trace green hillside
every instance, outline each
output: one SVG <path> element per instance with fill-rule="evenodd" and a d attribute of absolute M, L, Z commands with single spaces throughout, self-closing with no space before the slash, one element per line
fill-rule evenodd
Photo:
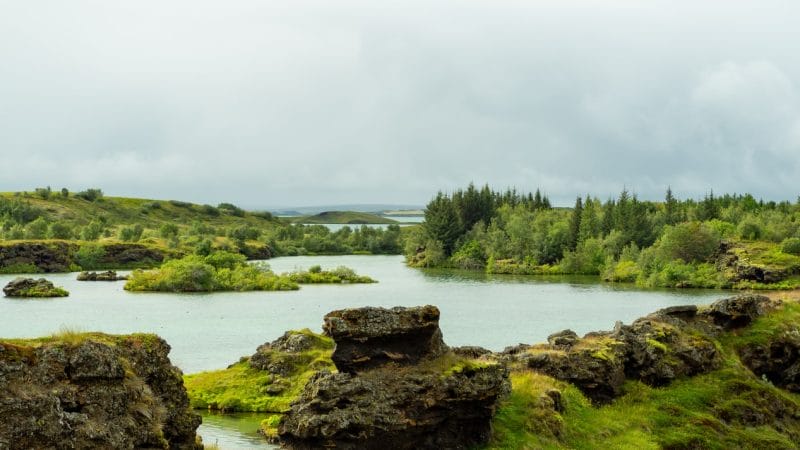
<path fill-rule="evenodd" d="M 294 223 L 313 224 L 349 224 L 353 225 L 368 224 L 394 224 L 399 222 L 394 220 L 373 214 L 353 211 L 327 211 L 314 215 L 301 217 L 293 220 Z"/>
<path fill-rule="evenodd" d="M 400 229 L 356 229 L 333 232 L 325 226 L 293 224 L 277 218 L 266 212 L 246 211 L 230 203 L 222 203 L 216 206 L 196 204 L 174 200 L 158 200 L 104 196 L 98 188 L 77 193 L 55 192 L 40 188 L 33 192 L 0 193 L 0 272 L 13 273 L 38 272 L 60 272 L 79 269 L 149 267 L 160 264 L 163 260 L 193 253 L 206 255 L 215 250 L 224 250 L 243 254 L 250 259 L 265 259 L 282 255 L 349 254 L 355 253 L 400 254 Z M 367 214 L 347 213 L 351 221 L 394 223 L 390 220 Z"/>

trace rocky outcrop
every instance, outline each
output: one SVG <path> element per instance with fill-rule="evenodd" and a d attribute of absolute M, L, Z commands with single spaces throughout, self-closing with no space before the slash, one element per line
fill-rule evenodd
<path fill-rule="evenodd" d="M 48 273 L 72 271 L 81 264 L 76 256 L 81 246 L 77 243 L 69 241 L 53 240 L 44 241 L 13 241 L 0 245 L 0 269 L 4 269 L 19 273 L 43 272 Z M 168 256 L 181 256 L 177 251 L 154 247 L 138 243 L 129 243 L 111 243 L 83 244 L 99 246 L 95 260 L 88 269 L 94 267 L 139 268 L 154 267 L 160 264 Z"/>
<path fill-rule="evenodd" d="M 740 360 L 758 376 L 767 379 L 775 385 L 796 393 L 800 393 L 800 333 L 796 330 L 792 332 L 786 332 L 766 342 L 748 344 L 739 349 Z"/>
<path fill-rule="evenodd" d="M 386 309 L 372 307 L 334 311 L 325 316 L 323 330 L 334 339 L 336 345 L 332 358 L 339 371 L 352 373 L 380 366 L 390 362 L 402 365 L 417 364 L 421 359 L 439 356 L 447 350 L 438 325 L 440 311 L 434 305 L 414 308 L 398 308 Z"/>
<path fill-rule="evenodd" d="M 309 363 L 306 352 L 312 349 L 329 350 L 332 346 L 329 339 L 322 336 L 316 335 L 308 330 L 287 331 L 284 335 L 272 342 L 263 344 L 257 348 L 257 352 L 250 357 L 248 363 L 254 369 L 266 371 L 272 374 L 284 377 L 288 376 L 297 369 L 300 365 Z"/>
<path fill-rule="evenodd" d="M 180 372 L 168 359 L 169 345 L 155 335 L 112 336 L 100 334 L 68 335 L 36 341 L 0 341 L 0 448 L 153 448 L 202 449 L 195 433 L 201 418 L 191 412 Z"/>
<path fill-rule="evenodd" d="M 773 267 L 765 265 L 752 263 L 745 257 L 742 258 L 734 252 L 734 245 L 726 241 L 721 241 L 716 262 L 717 269 L 723 271 L 731 283 L 735 283 L 743 281 L 749 281 L 768 284 L 781 282 L 792 275 L 797 274 L 797 268 L 777 267 Z"/>
<path fill-rule="evenodd" d="M 165 250 L 135 243 L 112 243 L 103 245 L 104 255 L 100 258 L 99 263 L 107 267 L 110 266 L 127 267 L 131 266 L 142 267 L 154 267 L 163 262 L 166 256 L 178 256 L 177 252 L 176 254 L 168 255 Z"/>
<path fill-rule="evenodd" d="M 104 272 L 90 272 L 84 271 L 80 273 L 77 277 L 77 281 L 116 281 L 127 280 L 129 277 L 122 275 L 118 275 L 116 271 L 109 270 Z"/>
<path fill-rule="evenodd" d="M 550 335 L 547 344 L 510 346 L 499 357 L 514 364 L 519 364 L 576 386 L 595 403 L 606 403 L 619 396 L 625 379 L 639 380 L 653 386 L 664 386 L 679 377 L 707 373 L 720 367 L 722 359 L 713 338 L 724 331 L 746 326 L 773 308 L 775 304 L 768 297 L 756 295 L 742 295 L 717 301 L 704 309 L 691 305 L 666 308 L 626 325 L 618 322 L 613 331 L 589 333 L 580 339 L 573 331 L 566 330 Z M 773 342 L 773 347 L 756 349 L 748 352 L 754 372 L 782 379 L 787 386 L 796 386 L 800 378 L 799 347 L 794 346 L 799 339 Z"/>
<path fill-rule="evenodd" d="M 721 327 L 726 330 L 743 327 L 748 325 L 754 320 L 763 315 L 772 307 L 772 303 L 768 297 L 761 295 L 742 295 L 725 299 L 713 303 L 708 309 L 703 311 L 702 315 L 707 318 L 716 325 Z"/>
<path fill-rule="evenodd" d="M 336 311 L 325 317 L 325 329 L 335 341 L 334 361 L 340 373 L 318 372 L 309 382 L 280 425 L 278 431 L 282 446 L 293 449 L 312 449 L 332 447 L 340 449 L 466 449 L 485 442 L 490 438 L 491 420 L 499 401 L 510 389 L 507 370 L 503 365 L 485 360 L 468 359 L 449 351 L 443 342 L 438 325 L 439 310 L 432 306 L 415 308 L 366 308 Z M 483 353 L 479 348 L 463 349 L 463 353 Z"/>
<path fill-rule="evenodd" d="M 36 298 L 53 297 L 65 297 L 69 295 L 67 291 L 61 288 L 53 286 L 53 283 L 43 278 L 38 279 L 18 277 L 7 284 L 3 289 L 5 296 L 10 297 Z"/>
<path fill-rule="evenodd" d="M 48 273 L 69 271 L 74 262 L 73 257 L 79 246 L 75 243 L 64 241 L 23 241 L 0 245 L 0 268 L 31 267 L 35 267 L 38 271 Z"/>

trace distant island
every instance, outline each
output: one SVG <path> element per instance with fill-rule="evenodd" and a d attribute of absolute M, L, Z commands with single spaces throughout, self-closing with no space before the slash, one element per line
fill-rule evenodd
<path fill-rule="evenodd" d="M 374 214 L 354 211 L 326 211 L 315 215 L 303 216 L 293 219 L 292 222 L 306 224 L 349 224 L 353 225 L 370 224 L 396 224 L 398 221 Z"/>

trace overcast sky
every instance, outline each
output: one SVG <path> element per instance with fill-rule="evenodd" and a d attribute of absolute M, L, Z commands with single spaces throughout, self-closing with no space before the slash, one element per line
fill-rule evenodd
<path fill-rule="evenodd" d="M 681 196 L 701 197 L 705 192 L 749 192 L 768 199 L 796 199 L 800 185 L 800 1 L 734 1 L 575 0 L 478 1 L 216 1 L 0 0 L 0 190 L 22 190 L 47 185 L 75 190 L 97 186 L 109 194 L 215 203 L 227 200 L 250 208 L 348 203 L 424 204 L 437 191 L 487 182 L 498 188 L 543 189 L 558 203 L 569 204 L 577 194 L 591 192 L 605 198 L 626 186 L 644 198 L 661 199 L 668 184 Z"/>

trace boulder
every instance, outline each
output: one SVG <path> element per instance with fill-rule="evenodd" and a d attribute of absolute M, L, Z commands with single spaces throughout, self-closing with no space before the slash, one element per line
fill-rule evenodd
<path fill-rule="evenodd" d="M 625 373 L 627 378 L 639 380 L 653 386 L 662 386 L 681 376 L 691 376 L 709 372 L 718 368 L 721 362 L 721 358 L 713 341 L 702 334 L 690 333 L 682 327 L 660 320 L 666 317 L 675 317 L 669 314 L 657 313 L 655 315 L 639 319 L 629 326 L 624 325 L 614 332 L 614 337 L 623 343 Z"/>
<path fill-rule="evenodd" d="M 68 292 L 63 289 L 54 286 L 53 283 L 43 278 L 38 279 L 18 277 L 7 284 L 3 289 L 5 296 L 10 297 L 63 297 L 68 296 Z"/>
<path fill-rule="evenodd" d="M 614 398 L 620 395 L 625 378 L 624 354 L 623 343 L 606 336 L 602 338 L 584 338 L 579 345 L 573 346 L 566 351 L 552 348 L 537 348 L 524 355 L 528 367 L 534 370 L 562 381 L 572 383 L 594 402 L 600 404 L 609 402 Z"/>
<path fill-rule="evenodd" d="M 278 434 L 283 447 L 293 449 L 335 448 L 340 449 L 468 449 L 487 442 L 490 437 L 492 418 L 500 400 L 510 391 L 507 368 L 502 364 L 472 357 L 485 354 L 485 350 L 476 347 L 462 348 L 457 352 L 449 352 L 442 339 L 438 325 L 439 311 L 433 306 L 412 308 L 365 308 L 332 312 L 325 317 L 325 330 L 335 341 L 334 361 L 339 373 L 318 372 L 309 382 L 279 425 Z"/>
<path fill-rule="evenodd" d="M 771 300 L 767 297 L 762 295 L 741 295 L 734 297 L 728 298 L 717 301 L 711 304 L 709 308 L 701 312 L 703 318 L 724 329 L 728 330 L 743 327 L 748 325 L 755 319 L 763 315 L 772 308 Z"/>
<path fill-rule="evenodd" d="M 307 362 L 303 352 L 313 349 L 330 349 L 330 341 L 325 341 L 323 337 L 316 335 L 307 330 L 287 331 L 284 335 L 272 342 L 263 344 L 257 348 L 257 352 L 249 358 L 249 365 L 254 369 L 266 371 L 274 375 L 287 376 L 296 370 L 301 363 Z"/>
<path fill-rule="evenodd" d="M 579 337 L 574 331 L 568 329 L 549 335 L 547 338 L 548 343 L 553 346 L 559 348 L 568 348 L 574 345 L 578 341 Z"/>
<path fill-rule="evenodd" d="M 172 366 L 167 356 L 170 347 L 162 339 L 152 335 L 113 336 L 100 334 L 87 334 L 60 339 L 56 337 L 40 341 L 0 342 L 0 448 L 153 448 L 198 449 L 203 448 L 195 432 L 201 420 L 190 409 L 180 370 Z"/>
<path fill-rule="evenodd" d="M 118 275 L 117 272 L 109 270 L 104 272 L 93 272 L 84 271 L 80 273 L 77 277 L 77 281 L 114 281 L 127 280 L 129 277 L 122 275 Z"/>
<path fill-rule="evenodd" d="M 333 311 L 325 316 L 323 329 L 336 343 L 332 359 L 339 371 L 352 373 L 377 367 L 389 362 L 393 362 L 399 365 L 413 365 L 425 358 L 433 358 L 441 355 L 447 351 L 438 324 L 440 313 L 437 307 L 429 306 L 406 308 L 398 307 L 390 309 L 370 307 Z"/>

